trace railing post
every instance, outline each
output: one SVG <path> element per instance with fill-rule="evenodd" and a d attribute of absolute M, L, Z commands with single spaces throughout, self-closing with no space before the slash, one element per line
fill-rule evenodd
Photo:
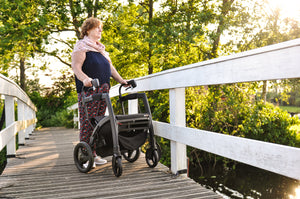
<path fill-rule="evenodd" d="M 185 103 L 185 88 L 176 88 L 174 89 L 170 89 L 169 93 L 170 107 L 170 123 L 171 125 L 182 126 L 186 126 L 186 122 Z M 178 174 L 185 173 L 182 175 L 186 175 L 187 169 L 186 145 L 178 142 L 172 141 L 171 142 L 171 172 L 174 174 Z"/>
<path fill-rule="evenodd" d="M 30 109 L 30 120 L 34 119 L 34 110 L 30 108 L 29 111 Z M 34 124 L 31 124 L 29 128 L 30 130 L 30 136 L 33 132 L 34 128 Z"/>
<path fill-rule="evenodd" d="M 138 113 L 138 99 L 133 99 L 135 100 L 128 100 L 128 112 L 129 114 L 133 114 Z"/>
<path fill-rule="evenodd" d="M 25 105 L 25 120 L 30 120 L 31 119 L 30 114 L 30 107 L 27 105 Z M 25 139 L 29 139 L 30 131 L 30 127 L 27 127 L 25 130 Z"/>
<path fill-rule="evenodd" d="M 34 119 L 36 119 L 36 111 L 34 109 L 33 112 Z M 36 121 L 33 126 L 34 129 L 36 129 Z"/>
<path fill-rule="evenodd" d="M 25 107 L 24 103 L 20 100 L 17 101 L 18 105 L 17 109 L 18 111 L 18 121 L 24 121 L 25 117 Z M 20 131 L 19 130 L 18 137 L 19 145 L 24 145 L 25 143 L 25 131 L 24 129 Z"/>
<path fill-rule="evenodd" d="M 6 128 L 15 122 L 14 107 L 14 98 L 11 96 L 5 96 L 5 114 Z M 7 157 L 15 157 L 16 153 L 16 139 L 14 135 L 11 140 L 7 143 Z M 13 132 L 13 129 L 12 130 Z"/>

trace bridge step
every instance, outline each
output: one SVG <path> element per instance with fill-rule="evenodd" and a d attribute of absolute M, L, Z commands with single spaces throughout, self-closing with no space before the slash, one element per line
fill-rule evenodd
<path fill-rule="evenodd" d="M 65 199 L 70 198 L 160 198 L 222 198 L 212 191 L 204 188 L 189 178 L 183 177 L 174 177 L 169 173 L 169 169 L 160 163 L 156 168 L 152 169 L 147 166 L 143 155 L 136 162 L 130 163 L 123 159 L 123 172 L 122 176 L 118 178 L 114 176 L 111 165 L 111 158 L 107 158 L 108 164 L 99 166 L 86 174 L 78 172 L 74 164 L 72 155 L 74 146 L 78 143 L 78 131 L 72 129 L 55 128 L 36 130 L 27 142 L 25 146 L 21 146 L 17 153 L 17 157 L 9 159 L 8 165 L 0 178 L 0 198 L 53 198 L 57 199 L 61 198 Z"/>

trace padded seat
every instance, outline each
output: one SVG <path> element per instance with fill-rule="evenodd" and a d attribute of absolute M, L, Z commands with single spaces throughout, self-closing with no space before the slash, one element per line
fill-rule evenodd
<path fill-rule="evenodd" d="M 125 131 L 138 130 L 142 130 L 142 129 L 146 130 L 149 129 L 151 121 L 150 116 L 149 114 L 131 114 L 127 115 L 116 115 L 116 118 L 119 129 L 120 132 Z"/>

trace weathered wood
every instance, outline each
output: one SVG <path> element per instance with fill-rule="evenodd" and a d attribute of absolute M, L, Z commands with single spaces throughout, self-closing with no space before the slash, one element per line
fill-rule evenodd
<path fill-rule="evenodd" d="M 35 111 L 37 110 L 35 106 L 25 92 L 14 82 L 8 78 L 0 74 L 0 93 L 1 95 L 12 96 L 17 98 L 22 101 L 26 104 L 31 107 L 31 109 L 35 110 Z"/>
<path fill-rule="evenodd" d="M 174 89 L 170 89 L 169 93 L 170 115 L 170 125 L 182 126 L 185 127 L 186 125 L 185 103 L 185 88 L 178 88 Z M 171 172 L 175 174 L 181 171 L 187 170 L 187 158 L 186 145 L 181 143 L 177 141 L 171 140 L 170 144 L 171 156 Z"/>
<path fill-rule="evenodd" d="M 166 123 L 158 122 L 154 122 L 154 128 L 157 135 L 175 141 L 206 151 L 244 163 L 292 178 L 300 180 L 300 148 L 291 147 L 277 144 L 270 143 L 249 139 L 217 133 L 185 127 L 173 126 Z"/>
<path fill-rule="evenodd" d="M 266 80 L 286 79 L 291 78 L 300 78 L 300 73 L 299 66 L 300 60 L 300 39 L 293 40 L 260 48 L 239 53 L 193 64 L 167 70 L 157 73 L 135 79 L 137 83 L 137 87 L 132 90 L 137 91 L 143 91 L 167 89 L 198 86 L 203 85 L 225 84 L 241 82 L 246 82 Z M 118 89 L 116 85 L 110 92 L 111 96 L 117 96 Z"/>
<path fill-rule="evenodd" d="M 25 104 L 20 100 L 17 101 L 18 105 L 18 121 L 23 122 L 21 121 L 25 120 Z M 25 143 L 25 130 L 24 129 L 20 130 L 20 131 L 18 135 L 18 140 L 20 145 L 26 144 Z"/>
<path fill-rule="evenodd" d="M 5 96 L 5 120 L 6 126 L 8 126 L 12 125 L 15 121 L 14 102 L 14 98 L 11 96 Z M 7 155 L 12 156 L 14 156 L 16 152 L 16 141 L 15 136 L 11 136 L 8 140 L 7 145 Z"/>
<path fill-rule="evenodd" d="M 53 198 L 57 199 L 61 198 L 65 199 L 70 198 L 168 198 L 222 198 L 212 191 L 204 188 L 189 178 L 183 177 L 175 177 L 169 173 L 169 169 L 160 164 L 154 169 L 148 167 L 142 155 L 137 162 L 130 163 L 123 159 L 123 175 L 118 178 L 114 176 L 111 165 L 111 158 L 108 158 L 108 164 L 98 166 L 87 174 L 81 173 L 76 169 L 73 160 L 73 148 L 78 142 L 78 131 L 72 129 L 56 128 L 37 130 L 31 135 L 29 141 L 17 151 L 17 157 L 9 160 L 8 165 L 0 179 L 0 186 L 7 186 L 0 189 L 0 198 L 28 198 L 32 199 L 37 198 Z"/>
<path fill-rule="evenodd" d="M 36 116 L 35 114 L 36 108 L 30 99 L 27 95 L 16 83 L 4 76 L 0 74 L 0 95 L 4 95 L 5 99 L 5 112 L 6 128 L 0 131 L 0 151 L 7 145 L 7 154 L 9 158 L 15 155 L 16 139 L 15 135 L 19 132 L 19 144 L 25 144 L 25 139 L 34 129 L 36 121 Z M 15 110 L 14 112 L 15 104 L 15 99 L 18 104 L 17 108 L 18 114 L 18 121 L 15 121 Z"/>
<path fill-rule="evenodd" d="M 20 131 L 27 128 L 28 127 L 35 124 L 37 121 L 37 119 L 35 117 L 34 119 L 19 121 L 17 121 L 8 126 L 0 132 L 0 150 L 2 150 L 6 145 L 9 141 L 10 140 Z M 27 136 L 25 137 L 29 137 L 29 134 L 28 136 L 24 135 Z M 23 144 L 25 143 L 20 143 Z"/>

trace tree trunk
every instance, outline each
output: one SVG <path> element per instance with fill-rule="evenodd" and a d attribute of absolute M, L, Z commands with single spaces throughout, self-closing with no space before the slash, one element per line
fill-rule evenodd
<path fill-rule="evenodd" d="M 235 0 L 223 0 L 222 7 L 221 15 L 220 18 L 217 30 L 215 36 L 215 38 L 213 38 L 213 43 L 212 50 L 210 55 L 210 59 L 215 58 L 218 56 L 217 52 L 219 45 L 221 34 L 223 33 L 225 26 L 224 20 L 231 9 L 231 6 L 234 1 Z"/>
<path fill-rule="evenodd" d="M 149 0 L 149 24 L 150 36 L 149 34 L 150 39 L 149 43 L 148 60 L 148 73 L 149 75 L 153 73 L 153 66 L 151 62 L 152 52 L 152 35 L 151 31 L 152 27 L 153 11 L 153 0 Z"/>
<path fill-rule="evenodd" d="M 267 81 L 263 81 L 262 96 L 262 100 L 263 98 L 264 103 L 266 103 L 267 97 Z"/>
<path fill-rule="evenodd" d="M 80 38 L 80 32 L 79 27 L 80 29 L 80 24 L 78 20 L 77 19 L 77 18 L 73 2 L 73 0 L 69 0 L 69 5 L 72 18 L 72 23 L 75 29 L 76 36 L 79 40 Z"/>
<path fill-rule="evenodd" d="M 25 92 L 26 90 L 26 86 L 25 79 L 26 81 L 25 70 L 25 58 L 23 57 L 21 57 L 20 62 L 20 86 Z"/>

